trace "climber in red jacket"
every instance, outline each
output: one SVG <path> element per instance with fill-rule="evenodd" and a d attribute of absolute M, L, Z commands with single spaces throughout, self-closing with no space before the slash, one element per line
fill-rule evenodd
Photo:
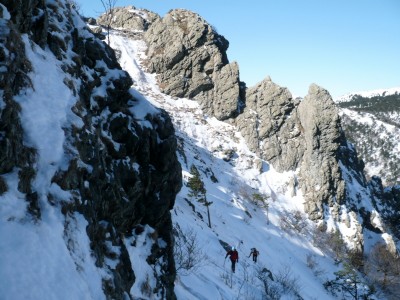
<path fill-rule="evenodd" d="M 235 247 L 232 247 L 231 250 L 228 251 L 225 257 L 226 260 L 226 257 L 230 256 L 231 264 L 232 262 L 231 268 L 232 266 L 232 272 L 235 272 L 235 265 L 237 261 L 238 263 L 239 258 L 237 250 L 236 251 Z"/>

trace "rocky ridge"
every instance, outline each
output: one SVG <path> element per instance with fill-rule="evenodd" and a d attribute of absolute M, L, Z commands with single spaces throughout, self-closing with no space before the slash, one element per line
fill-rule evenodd
<path fill-rule="evenodd" d="M 371 223 L 369 214 L 361 213 L 359 204 L 362 197 L 367 204 L 376 201 L 369 187 L 363 172 L 364 165 L 358 158 L 354 147 L 348 144 L 342 129 L 338 111 L 329 93 L 324 89 L 314 84 L 310 86 L 308 93 L 304 99 L 294 99 L 288 89 L 279 86 L 267 78 L 253 87 L 248 88 L 240 81 L 238 64 L 234 62 L 230 63 L 226 54 L 229 44 L 225 38 L 220 35 L 202 18 L 193 12 L 178 9 L 169 11 L 163 18 L 153 18 L 147 30 L 143 31 L 143 39 L 148 44 L 147 57 L 148 71 L 156 73 L 161 91 L 174 97 L 185 97 L 199 102 L 205 114 L 210 115 L 236 125 L 246 140 L 250 148 L 280 171 L 296 170 L 296 176 L 293 180 L 292 187 L 293 193 L 302 192 L 306 200 L 304 207 L 310 218 L 324 226 L 327 219 L 332 216 L 339 228 L 344 219 L 352 221 L 346 226 L 354 228 L 353 235 L 347 239 L 355 249 L 363 250 L 363 226 Z M 363 194 L 353 195 L 350 188 L 355 183 Z M 125 29 L 130 30 L 135 29 L 127 25 Z"/>

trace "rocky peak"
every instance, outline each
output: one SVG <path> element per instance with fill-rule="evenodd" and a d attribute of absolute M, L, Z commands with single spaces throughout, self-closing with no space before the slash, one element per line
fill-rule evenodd
<path fill-rule="evenodd" d="M 244 89 L 239 79 L 239 69 L 237 63 L 229 63 L 226 53 L 229 43 L 223 36 L 218 34 L 213 27 L 197 14 L 186 10 L 178 9 L 171 11 L 162 18 L 155 21 L 144 34 L 144 38 L 148 45 L 148 70 L 157 73 L 161 89 L 167 94 L 178 97 L 184 97 L 198 101 L 206 113 L 214 116 L 221 120 L 227 119 L 238 115 L 238 111 L 244 96 Z"/>
<path fill-rule="evenodd" d="M 97 19 L 97 23 L 105 27 L 109 25 L 113 28 L 118 29 L 122 29 L 137 32 L 143 32 L 147 30 L 151 23 L 160 18 L 158 15 L 150 11 L 142 9 L 138 10 L 133 6 L 128 6 L 126 7 L 117 7 L 113 9 L 112 14 L 112 20 L 110 20 L 110 15 L 104 13 Z"/>
<path fill-rule="evenodd" d="M 285 88 L 278 86 L 268 77 L 261 82 L 247 89 L 244 111 L 234 121 L 252 150 L 256 152 L 264 159 L 272 163 L 274 167 L 280 171 L 294 171 L 296 175 L 292 184 L 293 193 L 300 189 L 305 199 L 304 207 L 310 218 L 315 221 L 323 220 L 328 210 L 336 222 L 339 222 L 341 212 L 341 205 L 346 204 L 350 210 L 357 211 L 357 205 L 354 205 L 354 195 L 349 195 L 346 186 L 346 180 L 356 180 L 365 191 L 366 197 L 368 197 L 368 191 L 366 182 L 362 172 L 363 164 L 358 160 L 354 149 L 347 144 L 341 128 L 338 110 L 328 92 L 324 89 L 315 84 L 310 85 L 307 96 L 303 99 L 293 99 L 291 93 Z M 363 240 L 360 228 L 354 225 L 358 229 L 354 231 L 352 243 L 358 249 L 362 249 Z"/>
<path fill-rule="evenodd" d="M 303 151 L 301 146 L 295 138 L 301 133 L 298 125 L 296 108 L 299 102 L 293 99 L 291 94 L 287 88 L 283 88 L 274 83 L 269 76 L 261 82 L 246 90 L 246 105 L 242 114 L 238 116 L 236 123 L 249 145 L 251 149 L 259 153 L 262 158 L 271 162 L 279 170 L 283 171 L 292 169 L 296 167 Z M 293 152 L 296 148 L 297 153 Z"/>
<path fill-rule="evenodd" d="M 319 219 L 323 217 L 323 204 L 331 203 L 334 197 L 340 204 L 344 197 L 344 191 L 337 159 L 341 136 L 340 125 L 337 109 L 328 92 L 315 84 L 311 85 L 307 96 L 301 101 L 294 99 L 288 90 L 277 85 L 269 77 L 256 85 L 248 89 L 246 95 L 246 106 L 243 113 L 237 118 L 236 122 L 243 135 L 251 148 L 259 153 L 261 157 L 270 162 L 280 171 L 286 171 L 300 169 L 299 176 L 299 183 L 307 200 L 306 209 L 312 219 Z"/>
<path fill-rule="evenodd" d="M 306 205 L 306 210 L 312 219 L 319 219 L 323 217 L 323 205 L 326 204 L 333 207 L 334 203 L 342 204 L 345 196 L 344 183 L 339 166 L 338 153 L 342 135 L 341 132 L 340 121 L 337 109 L 329 93 L 324 89 L 312 83 L 309 89 L 308 94 L 301 102 L 298 108 L 299 114 L 299 120 L 303 130 L 302 138 L 305 148 L 300 169 L 301 185 L 305 197 L 309 200 Z"/>

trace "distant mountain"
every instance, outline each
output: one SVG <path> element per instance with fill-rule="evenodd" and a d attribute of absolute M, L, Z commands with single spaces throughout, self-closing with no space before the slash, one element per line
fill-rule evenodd
<path fill-rule="evenodd" d="M 394 88 L 386 90 L 377 90 L 354 93 L 343 96 L 336 100 L 337 104 L 340 108 L 340 113 L 342 120 L 342 125 L 347 137 L 355 146 L 359 155 L 365 163 L 366 167 L 366 171 L 369 176 L 377 175 L 381 177 L 385 185 L 391 185 L 400 184 L 400 167 L 399 163 L 400 155 L 400 88 Z"/>
<path fill-rule="evenodd" d="M 396 94 L 400 94 L 400 87 L 393 87 L 395 88 L 385 89 L 379 89 L 367 91 L 362 91 L 349 93 L 341 96 L 339 98 L 335 99 L 335 102 L 348 102 L 358 97 L 368 98 L 379 97 L 383 97 L 392 95 Z"/>

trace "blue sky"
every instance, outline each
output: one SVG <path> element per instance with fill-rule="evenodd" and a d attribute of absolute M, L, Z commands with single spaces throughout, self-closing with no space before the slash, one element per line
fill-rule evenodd
<path fill-rule="evenodd" d="M 333 1 L 309 0 L 250 0 L 246 1 L 200 0 L 117 0 L 117 6 L 133 5 L 138 8 L 145 8 L 155 12 L 162 16 L 172 8 L 186 8 L 199 14 L 229 40 L 228 59 L 239 63 L 241 80 L 249 87 L 269 76 L 278 84 L 287 87 L 295 96 L 306 96 L 310 83 L 315 83 L 327 89 L 334 98 L 350 92 L 400 87 L 400 0 L 337 0 Z M 88 16 L 96 16 L 104 11 L 100 0 L 77 0 L 81 7 L 80 12 Z"/>

